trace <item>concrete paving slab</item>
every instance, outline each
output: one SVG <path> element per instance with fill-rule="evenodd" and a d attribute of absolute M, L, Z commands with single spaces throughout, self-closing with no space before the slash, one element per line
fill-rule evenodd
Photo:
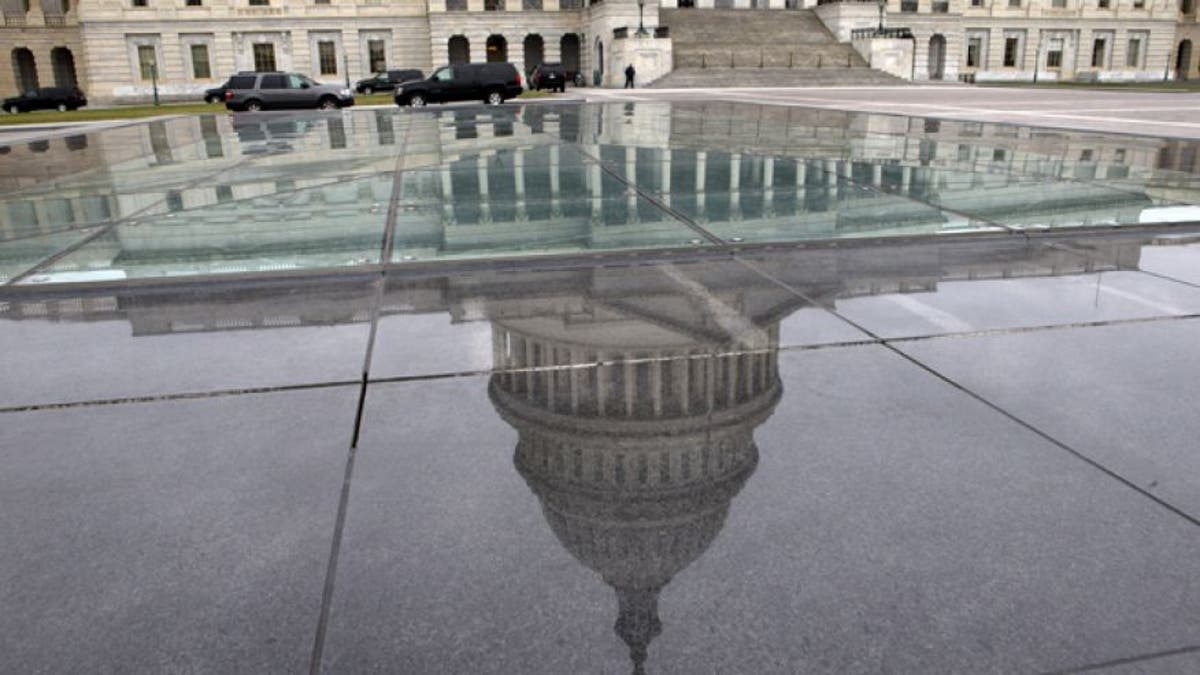
<path fill-rule="evenodd" d="M 286 287 L 249 284 L 163 292 L 126 290 L 109 295 L 79 294 L 62 297 L 13 299 L 0 304 L 0 369 L 6 374 L 0 390 L 0 407 L 22 406 L 134 397 L 359 380 L 364 366 L 373 291 L 368 281 L 350 279 L 346 282 L 296 284 Z"/>
<path fill-rule="evenodd" d="M 962 339 L 929 340 L 898 345 L 902 350 L 1041 430 L 1193 516 L 1200 517 L 1200 458 L 1195 451 L 1200 424 L 1196 421 L 1195 402 L 1200 394 L 1200 354 L 1193 348 L 1200 336 L 1200 322 L 1193 319 Z"/>
<path fill-rule="evenodd" d="M 575 415 L 509 393 L 511 384 L 499 375 L 370 386 L 324 663 L 324 672 L 621 672 L 642 659 L 656 673 L 780 672 L 1038 672 L 1169 649 L 1194 638 L 1200 623 L 1200 539 L 1190 524 L 879 346 L 780 354 L 777 364 L 783 392 L 759 382 L 732 404 L 692 417 L 640 413 L 609 419 Z"/>
<path fill-rule="evenodd" d="M 357 399 L 357 386 L 327 390 L 0 414 L 0 606 L 0 671 L 8 673 L 234 673 L 301 672 L 307 668 L 318 618 L 325 571 Z"/>

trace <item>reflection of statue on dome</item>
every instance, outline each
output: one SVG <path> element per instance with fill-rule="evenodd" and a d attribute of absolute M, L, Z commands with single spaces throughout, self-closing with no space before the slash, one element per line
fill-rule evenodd
<path fill-rule="evenodd" d="M 777 330 L 724 320 L 725 326 L 742 325 L 736 340 L 728 330 L 714 329 L 711 310 L 705 323 L 710 331 L 724 334 L 725 344 L 698 341 L 695 335 L 680 340 L 678 321 L 670 331 L 644 315 L 631 326 L 626 312 L 619 333 L 624 346 L 606 343 L 600 325 L 568 339 L 568 323 L 539 320 L 494 320 L 496 366 L 520 368 L 538 363 L 577 364 L 569 369 L 498 372 L 490 381 L 490 396 L 500 415 L 520 433 L 514 464 L 543 505 L 544 516 L 563 547 L 616 590 L 618 609 L 615 632 L 628 646 L 635 673 L 643 673 L 650 643 L 663 629 L 658 614 L 658 595 L 674 576 L 702 555 L 720 532 L 732 500 L 757 466 L 758 453 L 751 434 L 771 413 L 782 391 L 776 371 Z"/>

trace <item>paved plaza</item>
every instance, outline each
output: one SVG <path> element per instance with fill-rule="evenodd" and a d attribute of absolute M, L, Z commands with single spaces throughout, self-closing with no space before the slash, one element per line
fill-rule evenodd
<path fill-rule="evenodd" d="M 576 100 L 548 103 L 180 117 L 10 141 L 0 158 L 0 673 L 26 673 L 1195 673 L 1200 671 L 1200 218 L 1200 178 L 1188 95 L 936 87 L 897 90 L 583 91 Z"/>

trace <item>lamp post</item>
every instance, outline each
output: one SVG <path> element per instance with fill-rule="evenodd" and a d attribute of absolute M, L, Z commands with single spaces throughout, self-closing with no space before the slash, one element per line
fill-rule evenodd
<path fill-rule="evenodd" d="M 153 99 L 153 103 L 156 107 L 160 105 L 159 94 L 157 84 L 157 66 L 155 62 L 150 64 L 150 72 L 152 80 Z"/>
<path fill-rule="evenodd" d="M 648 34 L 644 27 L 643 20 L 644 4 L 644 0 L 638 0 L 639 14 L 639 25 L 635 36 L 642 37 L 648 36 Z"/>
<path fill-rule="evenodd" d="M 877 33 L 882 35 L 884 28 L 884 15 L 886 4 L 886 0 L 877 0 L 877 5 L 879 13 L 879 19 Z"/>

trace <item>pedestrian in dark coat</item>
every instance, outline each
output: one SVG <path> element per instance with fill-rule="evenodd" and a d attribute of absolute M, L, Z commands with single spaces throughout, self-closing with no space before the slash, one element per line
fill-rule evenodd
<path fill-rule="evenodd" d="M 636 72 L 633 65 L 629 64 L 624 72 L 626 77 L 624 88 L 635 88 L 634 84 L 634 80 Z"/>

